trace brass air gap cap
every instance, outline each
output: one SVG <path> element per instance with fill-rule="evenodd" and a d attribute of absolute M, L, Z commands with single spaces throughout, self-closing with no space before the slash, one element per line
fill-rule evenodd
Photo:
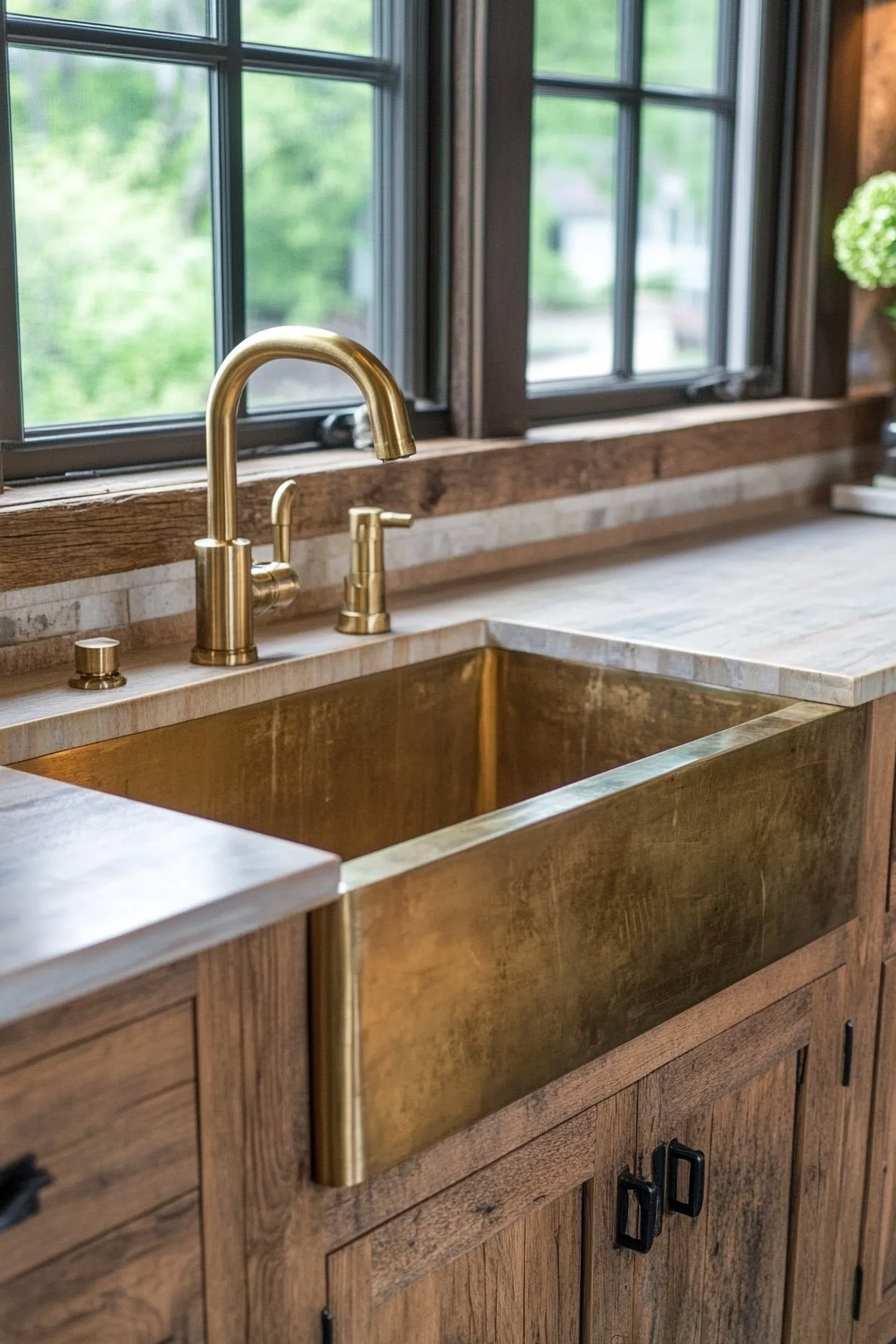
<path fill-rule="evenodd" d="M 126 684 L 126 680 L 119 671 L 119 661 L 120 641 L 106 637 L 96 637 L 75 641 L 75 661 L 76 675 L 69 679 L 69 685 L 75 689 L 90 690 L 112 689 Z"/>

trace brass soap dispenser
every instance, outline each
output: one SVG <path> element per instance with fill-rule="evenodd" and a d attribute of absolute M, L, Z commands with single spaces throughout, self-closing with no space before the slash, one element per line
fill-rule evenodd
<path fill-rule="evenodd" d="M 385 588 L 384 527 L 410 528 L 414 522 L 411 514 L 385 511 L 377 507 L 356 507 L 349 510 L 351 549 L 350 573 L 344 578 L 344 602 L 337 621 L 337 630 L 345 634 L 366 635 L 388 633 L 391 627 L 390 617 L 386 607 Z"/>

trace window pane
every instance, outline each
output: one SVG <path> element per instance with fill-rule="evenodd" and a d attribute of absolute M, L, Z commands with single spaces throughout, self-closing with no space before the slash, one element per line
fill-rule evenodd
<path fill-rule="evenodd" d="M 646 0 L 643 78 L 645 83 L 666 86 L 709 90 L 717 87 L 717 67 L 719 0 Z"/>
<path fill-rule="evenodd" d="M 614 104 L 593 100 L 540 96 L 535 99 L 531 223 L 529 348 L 527 376 L 531 384 L 609 375 L 613 367 L 613 297 L 615 266 L 615 153 L 617 110 Z"/>
<path fill-rule="evenodd" d="M 249 72 L 243 80 L 248 331 L 285 323 L 329 327 L 371 346 L 374 255 L 372 229 L 373 90 L 365 85 Z M 306 362 L 278 361 L 260 370 L 250 382 L 250 406 L 259 407 L 360 397 L 356 386 L 334 369 Z"/>
<path fill-rule="evenodd" d="M 242 0 L 242 27 L 244 40 L 250 42 L 356 54 L 370 54 L 372 50 L 373 16 L 373 0 Z"/>
<path fill-rule="evenodd" d="M 207 0 L 8 0 L 8 13 L 49 18 L 70 22 L 74 21 L 192 35 L 204 35 L 208 32 L 207 19 Z"/>
<path fill-rule="evenodd" d="M 209 174 L 208 74 L 196 68 L 11 47 L 10 54 L 15 200 L 25 416 L 28 426 L 202 411 L 213 369 L 213 293 Z"/>
<path fill-rule="evenodd" d="M 536 0 L 535 29 L 535 70 L 548 74 L 569 74 L 590 77 L 612 78 L 616 75 L 618 58 L 618 0 Z"/>
<path fill-rule="evenodd" d="M 704 367 L 709 363 L 708 338 L 713 143 L 714 115 L 704 111 L 647 106 L 643 110 L 639 219 L 636 274 L 635 372 Z"/>

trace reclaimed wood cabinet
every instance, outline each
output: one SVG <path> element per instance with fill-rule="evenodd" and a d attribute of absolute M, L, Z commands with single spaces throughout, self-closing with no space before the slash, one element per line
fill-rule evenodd
<path fill-rule="evenodd" d="M 841 987 L 843 972 L 835 972 L 824 985 L 799 991 L 507 1156 L 331 1254 L 327 1264 L 328 1307 L 335 1344 L 392 1344 L 411 1339 L 426 1344 L 470 1344 L 505 1338 L 519 1344 L 571 1344 L 583 1340 L 654 1344 L 770 1344 L 785 1339 L 785 1302 L 822 1289 L 801 1279 L 800 1260 L 791 1241 L 791 1204 L 802 1237 L 823 1241 L 824 1230 L 800 1224 L 799 1160 L 809 1127 L 818 1133 L 818 1106 L 827 1107 L 824 1145 L 812 1154 L 818 1165 L 812 1177 L 835 1185 L 842 1137 L 840 1097 L 826 1099 L 815 1075 L 834 1072 L 839 1061 L 822 1060 L 810 1079 L 808 1053 L 825 1051 L 828 1033 L 822 1017 Z M 625 1193 L 620 1206 L 620 1179 L 630 1174 L 658 1194 L 657 1228 L 644 1226 L 650 1215 Z M 645 1254 L 619 1245 L 620 1217 L 630 1208 L 630 1238 L 652 1242 Z M 688 1213 L 670 1211 L 670 1202 L 688 1205 L 699 1181 L 706 1189 Z M 685 1150 L 687 1162 L 676 1156 L 677 1191 L 667 1188 L 672 1155 Z M 802 1247 L 817 1273 L 824 1246 Z"/>
<path fill-rule="evenodd" d="M 8 1222 L 0 1234 L 0 1341 L 4 1344 L 203 1344 L 204 1320 L 192 965 L 184 965 L 6 1029 L 0 1036 L 0 1180 Z M 24 1159 L 41 1175 L 37 1214 L 17 1220 L 5 1173 Z"/>

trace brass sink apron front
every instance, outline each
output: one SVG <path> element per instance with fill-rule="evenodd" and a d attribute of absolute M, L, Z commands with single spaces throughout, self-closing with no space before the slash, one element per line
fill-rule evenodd
<path fill-rule="evenodd" d="M 330 849 L 344 855 L 342 896 L 310 917 L 316 1177 L 326 1184 L 353 1185 L 562 1076 L 847 922 L 856 912 L 868 721 L 865 709 L 843 710 L 497 650 L 480 649 L 24 762 L 20 768 Z"/>

